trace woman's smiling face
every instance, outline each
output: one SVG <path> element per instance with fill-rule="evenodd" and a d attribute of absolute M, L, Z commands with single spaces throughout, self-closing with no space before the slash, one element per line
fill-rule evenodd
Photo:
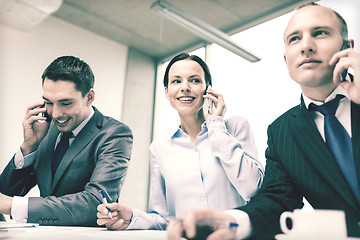
<path fill-rule="evenodd" d="M 168 87 L 164 89 L 166 97 L 170 102 L 171 106 L 177 110 L 180 115 L 197 114 L 203 105 L 203 94 L 205 93 L 206 87 L 204 72 L 202 68 L 196 61 L 186 59 L 175 62 L 171 67 L 169 71 Z"/>

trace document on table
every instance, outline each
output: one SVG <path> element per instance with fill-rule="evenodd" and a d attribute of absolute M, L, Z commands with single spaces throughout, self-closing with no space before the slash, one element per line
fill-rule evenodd
<path fill-rule="evenodd" d="M 0 222 L 0 229 L 4 229 L 19 228 L 24 228 L 35 227 L 39 226 L 39 224 L 33 223 L 20 223 L 4 222 Z"/>

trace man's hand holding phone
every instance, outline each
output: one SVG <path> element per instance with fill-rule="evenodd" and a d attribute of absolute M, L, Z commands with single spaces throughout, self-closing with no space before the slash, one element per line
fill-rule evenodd
<path fill-rule="evenodd" d="M 352 47 L 353 47 L 353 41 L 349 39 L 350 48 L 337 52 L 332 58 L 329 63 L 330 66 L 334 66 L 333 79 L 334 83 L 339 83 L 347 92 L 350 99 L 355 103 L 360 104 L 360 53 L 355 51 Z M 353 78 L 349 81 L 342 81 L 341 76 L 342 72 L 350 68 L 353 70 Z"/>
<path fill-rule="evenodd" d="M 217 116 L 223 116 L 225 113 L 226 107 L 222 94 L 219 93 L 214 91 L 213 89 L 209 87 L 206 91 L 206 95 L 203 95 L 204 99 L 204 110 L 205 120 L 208 121 L 212 119 L 212 117 Z"/>
<path fill-rule="evenodd" d="M 186 236 L 187 239 L 199 240 L 212 239 L 223 239 L 221 240 L 235 239 L 238 225 L 235 222 L 235 218 L 225 213 L 215 210 L 207 208 L 202 209 L 188 210 L 182 218 L 181 220 L 177 219 L 170 221 L 167 227 L 167 236 L 169 240 L 179 240 Z M 222 224 L 224 223 L 232 223 L 237 225 L 236 227 L 228 224 Z"/>
<path fill-rule="evenodd" d="M 24 141 L 21 146 L 21 150 L 24 156 L 36 150 L 38 146 L 47 133 L 50 123 L 44 115 L 46 111 L 45 105 L 43 100 L 31 105 L 27 107 L 25 117 L 22 123 L 23 127 L 24 135 Z"/>

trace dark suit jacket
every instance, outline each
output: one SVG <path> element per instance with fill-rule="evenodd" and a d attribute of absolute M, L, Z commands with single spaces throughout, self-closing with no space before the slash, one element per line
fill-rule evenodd
<path fill-rule="evenodd" d="M 93 116 L 75 138 L 62 160 L 52 181 L 51 165 L 56 139 L 60 132 L 52 122 L 47 134 L 38 147 L 34 164 L 24 169 L 15 170 L 13 159 L 8 164 L 0 177 L 0 192 L 12 196 L 23 196 L 33 187 L 37 184 L 40 190 L 41 197 L 29 197 L 28 212 L 28 222 L 35 222 L 45 225 L 68 225 L 97 226 L 96 221 L 97 205 L 102 203 L 99 193 L 100 189 L 104 190 L 109 202 L 117 201 L 119 196 L 121 187 L 126 175 L 132 148 L 132 134 L 130 129 L 124 124 L 117 121 L 112 118 L 104 116 L 94 107 L 95 112 Z"/>
<path fill-rule="evenodd" d="M 349 236 L 360 236 L 360 206 L 331 154 L 317 129 L 315 124 L 302 99 L 301 104 L 291 109 L 272 123 L 268 129 L 268 146 L 266 153 L 267 160 L 263 185 L 257 195 L 253 197 L 248 205 L 239 208 L 248 213 L 253 227 L 254 239 L 270 239 L 277 233 L 281 232 L 279 225 L 279 217 L 282 212 L 303 207 L 302 199 L 304 196 L 315 209 L 339 209 L 345 211 Z M 351 108 L 352 138 L 355 163 L 358 177 L 360 177 L 360 106 L 352 103 Z"/>

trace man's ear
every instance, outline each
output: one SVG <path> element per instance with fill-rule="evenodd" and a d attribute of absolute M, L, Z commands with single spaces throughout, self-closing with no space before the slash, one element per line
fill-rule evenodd
<path fill-rule="evenodd" d="M 93 88 L 91 88 L 87 94 L 86 97 L 87 105 L 91 105 L 94 101 L 95 97 L 95 93 Z"/>

